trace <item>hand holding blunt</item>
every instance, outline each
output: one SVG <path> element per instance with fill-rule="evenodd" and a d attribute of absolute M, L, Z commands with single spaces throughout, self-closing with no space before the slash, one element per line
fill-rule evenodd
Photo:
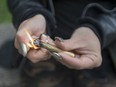
<path fill-rule="evenodd" d="M 75 54 L 71 52 L 65 51 L 62 50 L 56 47 L 51 45 L 51 44 L 44 42 L 43 42 L 38 39 L 36 39 L 35 41 L 34 39 L 34 44 L 37 46 L 42 47 L 46 49 L 51 52 L 57 52 L 55 53 L 62 52 L 63 52 L 67 54 L 72 57 L 75 57 Z"/>

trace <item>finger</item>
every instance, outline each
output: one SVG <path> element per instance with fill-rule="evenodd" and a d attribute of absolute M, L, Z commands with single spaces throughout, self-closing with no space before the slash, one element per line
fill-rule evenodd
<path fill-rule="evenodd" d="M 74 41 L 70 39 L 64 40 L 58 37 L 55 37 L 55 42 L 56 46 L 57 46 L 62 49 L 67 51 L 75 49 L 74 42 Z"/>
<path fill-rule="evenodd" d="M 59 54 L 62 59 L 63 60 L 59 61 L 70 68 L 79 69 L 88 69 L 100 66 L 102 61 L 102 58 L 94 55 L 82 55 L 79 57 L 76 56 L 75 58 L 69 56 L 64 53 L 59 53 Z"/>
<path fill-rule="evenodd" d="M 48 43 L 55 46 L 54 42 L 47 34 L 43 34 L 39 37 L 42 37 L 40 39 L 44 42 Z"/>
<path fill-rule="evenodd" d="M 17 50 L 18 48 L 18 52 L 24 56 L 26 56 L 27 52 L 29 49 L 30 48 L 26 46 L 26 43 L 29 43 L 30 39 L 29 41 L 29 38 L 26 33 L 24 29 L 22 29 L 18 31 L 16 35 L 15 42 L 15 46 Z"/>
<path fill-rule="evenodd" d="M 50 55 L 46 49 L 42 48 L 38 50 L 29 50 L 28 55 L 27 53 L 27 58 L 33 62 L 36 60 L 37 61 L 45 60 L 50 58 Z"/>
<path fill-rule="evenodd" d="M 17 39 L 18 42 L 21 43 L 27 43 L 31 40 L 30 39 L 26 32 L 25 33 L 26 29 L 22 29 L 18 31 L 16 35 Z M 31 37 L 31 32 L 28 31 L 30 35 Z"/>
<path fill-rule="evenodd" d="M 22 48 L 21 47 L 21 43 L 19 43 L 18 39 L 17 41 L 17 36 L 15 39 L 15 44 L 14 42 L 15 47 L 18 51 L 21 55 L 22 54 L 21 50 Z"/>

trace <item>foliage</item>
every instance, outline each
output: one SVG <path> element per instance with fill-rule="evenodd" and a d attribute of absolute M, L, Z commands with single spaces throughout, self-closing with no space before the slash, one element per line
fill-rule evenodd
<path fill-rule="evenodd" d="M 7 2 L 7 0 L 1 0 L 0 5 L 0 23 L 4 23 L 9 22 L 7 23 L 11 22 L 11 15 L 8 9 Z"/>

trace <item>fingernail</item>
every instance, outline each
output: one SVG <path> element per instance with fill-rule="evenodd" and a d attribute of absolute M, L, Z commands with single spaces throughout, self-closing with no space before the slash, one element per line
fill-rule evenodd
<path fill-rule="evenodd" d="M 48 38 L 50 37 L 46 34 L 41 34 L 40 39 L 42 37 L 46 38 L 46 41 L 44 42 L 48 43 Z"/>
<path fill-rule="evenodd" d="M 20 43 L 20 50 L 21 54 L 25 57 L 27 54 L 27 47 L 24 43 Z"/>
<path fill-rule="evenodd" d="M 53 52 L 52 56 L 58 61 L 62 60 L 62 58 L 58 53 L 54 52 Z"/>
<path fill-rule="evenodd" d="M 40 35 L 40 39 L 42 37 L 44 37 L 46 38 L 50 36 L 44 33 Z"/>
<path fill-rule="evenodd" d="M 55 37 L 55 41 L 56 40 L 60 42 L 61 42 L 65 41 L 63 39 L 59 37 Z"/>

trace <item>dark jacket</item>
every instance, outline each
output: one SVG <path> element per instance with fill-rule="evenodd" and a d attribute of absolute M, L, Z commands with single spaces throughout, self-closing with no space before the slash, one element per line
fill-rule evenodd
<path fill-rule="evenodd" d="M 48 27 L 52 30 L 51 35 L 52 33 L 52 37 L 57 36 L 65 38 L 69 38 L 75 29 L 81 26 L 87 26 L 91 28 L 95 33 L 98 37 L 101 43 L 102 49 L 102 51 L 107 50 L 108 50 L 116 40 L 116 6 L 113 0 L 52 0 L 54 1 L 50 0 L 8 0 L 8 5 L 10 10 L 13 15 L 13 22 L 16 29 L 18 28 L 21 22 L 35 15 L 40 14 L 44 15 L 47 21 Z M 112 51 L 115 52 L 116 52 L 116 50 Z"/>
<path fill-rule="evenodd" d="M 54 0 L 55 5 L 65 4 L 64 5 L 68 3 L 69 2 L 68 1 L 72 3 L 73 4 L 69 7 L 71 10 L 71 6 L 75 4 L 71 2 L 81 3 L 80 4 L 84 5 L 84 6 L 80 8 L 77 6 L 79 8 L 74 8 L 78 11 L 79 9 L 82 10 L 82 13 L 80 12 L 77 13 L 81 14 L 76 17 L 77 21 L 76 25 L 79 25 L 90 26 L 94 32 L 98 35 L 102 45 L 102 48 L 104 48 L 106 47 L 116 40 L 116 8 L 114 2 L 115 1 L 107 0 L 65 0 Z M 23 21 L 37 14 L 43 14 L 46 18 L 49 23 L 52 27 L 51 28 L 55 25 L 55 17 L 53 11 L 53 7 L 49 7 L 50 3 L 52 0 L 45 0 L 48 1 L 44 3 L 41 1 L 46 1 L 44 0 L 8 0 L 8 4 L 11 11 L 13 15 L 13 22 L 16 28 L 18 28 L 19 24 Z M 59 8 L 61 11 L 63 7 L 62 5 L 61 5 L 61 9 L 59 5 Z M 73 16 L 69 9 L 69 12 L 70 16 Z M 57 15 L 59 13 L 56 11 L 58 13 L 56 13 L 57 20 L 58 18 L 57 16 L 61 16 L 59 15 Z M 56 7 L 55 10 L 57 10 L 58 7 L 58 6 L 53 6 Z M 46 9 L 46 7 L 50 9 L 51 10 Z M 72 29 L 73 32 L 75 30 L 73 29 Z M 77 19 L 79 18 L 80 16 L 80 19 Z M 45 4 L 47 5 L 42 5 Z M 64 14 L 66 11 L 63 13 Z M 66 1 L 67 3 L 65 3 Z M 49 6 L 48 4 L 49 2 Z M 52 9 L 52 13 L 51 11 Z M 71 31 L 71 29 L 69 30 Z"/>

